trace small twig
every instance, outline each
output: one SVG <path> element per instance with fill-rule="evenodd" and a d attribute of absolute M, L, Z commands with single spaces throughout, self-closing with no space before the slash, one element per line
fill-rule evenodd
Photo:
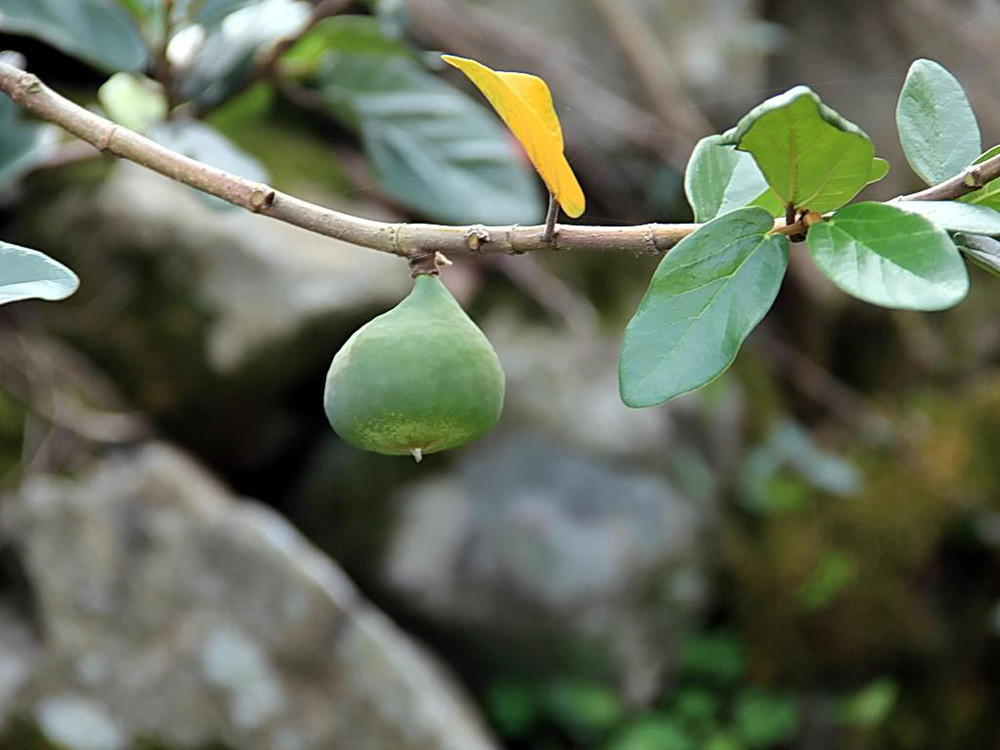
<path fill-rule="evenodd" d="M 552 243 L 555 237 L 557 220 L 559 215 L 560 207 L 554 195 L 550 193 L 545 225 L 542 238 L 542 242 Z"/>
<path fill-rule="evenodd" d="M 163 21 L 162 38 L 154 54 L 153 67 L 157 79 L 161 84 L 164 95 L 166 107 L 166 119 L 171 119 L 175 108 L 178 103 L 176 96 L 173 66 L 169 60 L 168 51 L 170 42 L 173 35 L 173 14 L 174 0 L 163 0 Z"/>
<path fill-rule="evenodd" d="M 1000 153 L 978 164 L 972 165 L 953 177 L 943 182 L 912 194 L 902 196 L 898 200 L 921 201 L 944 201 L 953 200 L 981 188 L 993 180 L 1000 176 Z"/>

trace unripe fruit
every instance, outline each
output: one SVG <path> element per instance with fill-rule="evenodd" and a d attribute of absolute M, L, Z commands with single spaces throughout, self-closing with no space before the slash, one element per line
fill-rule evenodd
<path fill-rule="evenodd" d="M 324 399 L 325 412 L 334 430 L 347 442 L 361 449 L 389 455 L 412 455 L 419 461 L 422 456 L 458 446 L 485 434 L 495 425 L 501 413 L 504 396 L 504 375 L 498 357 L 487 339 L 436 276 L 419 275 L 411 292 L 399 305 L 358 329 L 334 357 L 327 378 Z"/>

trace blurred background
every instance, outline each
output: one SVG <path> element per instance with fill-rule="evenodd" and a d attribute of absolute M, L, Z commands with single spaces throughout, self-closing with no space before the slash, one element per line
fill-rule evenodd
<path fill-rule="evenodd" d="M 402 299 L 411 284 L 404 262 L 226 207 L 129 163 L 117 162 L 21 114 L 0 96 L 0 238 L 43 250 L 77 270 L 83 286 L 65 303 L 31 302 L 0 308 L 0 749 L 9 750 L 599 749 L 603 750 L 932 749 L 1000 747 L 1000 341 L 996 280 L 974 269 L 971 297 L 939 315 L 882 310 L 844 296 L 825 281 L 798 247 L 776 305 L 724 378 L 656 409 L 628 410 L 617 398 L 616 362 L 620 337 L 656 259 L 572 254 L 454 259 L 443 279 L 492 340 L 508 375 L 507 405 L 500 426 L 484 439 L 420 463 L 357 452 L 331 433 L 320 404 L 330 358 L 357 327 Z M 1000 8 L 994 0 L 546 0 L 382 0 L 376 2 L 260 0 L 0 0 L 0 44 L 61 93 L 187 154 L 350 214 L 395 221 L 534 223 L 544 215 L 543 195 L 523 156 L 468 83 L 438 61 L 440 50 L 543 76 L 552 87 L 572 162 L 588 195 L 587 224 L 690 220 L 681 175 L 697 139 L 728 128 L 755 103 L 802 82 L 871 135 L 893 172 L 864 195 L 880 200 L 921 187 L 901 156 L 892 115 L 910 61 L 925 56 L 946 65 L 968 89 L 988 146 L 1000 140 Z"/>

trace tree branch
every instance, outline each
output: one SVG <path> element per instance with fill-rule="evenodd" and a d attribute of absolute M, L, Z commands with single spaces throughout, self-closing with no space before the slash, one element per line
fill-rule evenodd
<path fill-rule="evenodd" d="M 983 187 L 988 183 L 1000 176 L 1000 153 L 978 164 L 971 165 L 957 175 L 943 182 L 911 194 L 902 196 L 897 200 L 924 201 L 943 201 L 954 200 Z"/>
<path fill-rule="evenodd" d="M 386 223 L 352 216 L 293 197 L 262 183 L 248 180 L 191 159 L 82 108 L 45 86 L 36 76 L 0 60 L 0 90 L 28 112 L 57 125 L 100 150 L 134 162 L 160 174 L 245 209 L 324 235 L 354 244 L 409 259 L 421 258 L 430 253 L 520 254 L 534 251 L 584 250 L 647 255 L 661 255 L 699 228 L 701 224 L 649 224 L 634 226 L 596 226 L 562 225 L 550 243 L 545 240 L 545 226 L 452 226 L 416 223 Z M 1000 154 L 940 184 L 902 198 L 909 200 L 950 200 L 973 191 L 1000 176 Z M 792 235 L 806 233 L 810 216 L 791 225 L 776 227 L 776 231 Z"/>
<path fill-rule="evenodd" d="M 544 226 L 449 226 L 428 224 L 379 222 L 348 215 L 298 199 L 262 183 L 248 180 L 190 159 L 84 109 L 48 88 L 34 75 L 0 61 L 0 89 L 27 111 L 62 128 L 104 152 L 127 159 L 175 180 L 243 208 L 327 236 L 372 249 L 408 258 L 431 251 L 517 254 L 548 250 L 588 250 L 660 255 L 697 229 L 700 224 L 652 224 L 629 227 L 563 225 L 550 243 L 543 240 Z"/>

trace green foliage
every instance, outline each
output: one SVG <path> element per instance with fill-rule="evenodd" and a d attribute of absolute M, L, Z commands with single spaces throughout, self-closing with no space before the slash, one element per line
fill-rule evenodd
<path fill-rule="evenodd" d="M 337 17 L 321 23 L 297 53 L 300 60 L 315 58 L 315 49 L 323 49 L 314 80 L 333 116 L 358 133 L 380 181 L 380 187 L 399 201 L 427 215 L 446 222 L 531 223 L 541 218 L 542 206 L 534 179 L 496 119 L 476 102 L 426 70 L 406 48 L 384 37 L 375 18 Z"/>
<path fill-rule="evenodd" d="M 0 190 L 14 182 L 47 158 L 55 147 L 58 136 L 56 129 L 51 126 L 24 122 L 16 105 L 7 97 L 0 95 Z"/>
<path fill-rule="evenodd" d="M 621 701 L 615 692 L 597 683 L 579 680 L 561 680 L 547 686 L 542 695 L 542 702 L 548 717 L 580 738 L 594 738 L 616 726 L 624 717 L 624 708 Z"/>
<path fill-rule="evenodd" d="M 964 196 L 960 200 L 964 202 L 981 205 L 996 210 L 1000 211 L 1000 178 L 991 181 L 983 187 Z M 978 164 L 988 159 L 1000 154 L 1000 144 L 988 150 L 974 161 L 973 164 Z"/>
<path fill-rule="evenodd" d="M 679 656 L 680 668 L 683 675 L 694 680 L 701 680 L 724 685 L 735 683 L 744 677 L 746 666 L 746 655 L 742 644 L 735 635 L 727 632 L 694 633 L 683 642 Z"/>
<path fill-rule="evenodd" d="M 818 96 L 807 87 L 800 86 L 764 102 L 749 112 L 723 140 L 752 155 L 766 180 L 783 204 L 823 212 L 838 208 L 850 200 L 885 167 L 873 163 L 873 146 L 867 135 L 859 128 L 822 103 Z"/>
<path fill-rule="evenodd" d="M 953 240 L 961 252 L 971 261 L 991 274 L 1000 276 L 1000 242 L 990 237 L 963 234 L 959 233 L 954 236 Z"/>
<path fill-rule="evenodd" d="M 260 51 L 297 32 L 307 21 L 311 6 L 301 0 L 274 0 L 266 3 L 241 3 L 228 17 L 228 23 L 218 23 L 210 29 L 191 62 L 180 69 L 179 92 L 182 97 L 206 109 L 219 104 L 243 88 L 255 67 L 255 59 Z M 230 2 L 226 7 L 221 3 L 205 6 L 202 11 L 212 11 L 210 18 L 218 18 L 235 3 Z"/>
<path fill-rule="evenodd" d="M 896 120 L 900 138 L 907 160 L 916 173 L 928 184 L 936 184 L 960 172 L 975 159 L 981 150 L 981 138 L 978 123 L 964 91 L 959 83 L 945 68 L 933 61 L 920 58 L 911 65 L 897 104 Z"/>
<path fill-rule="evenodd" d="M 636 313 L 625 332 L 619 365 L 620 394 L 625 403 L 632 407 L 652 406 L 711 381 L 729 367 L 743 341 L 767 312 L 777 294 L 787 263 L 787 244 L 784 236 L 768 234 L 772 227 L 771 215 L 758 208 L 742 208 L 713 220 L 682 241 L 662 260 Z"/>
<path fill-rule="evenodd" d="M 800 586 L 798 595 L 803 608 L 808 611 L 815 611 L 825 609 L 847 585 L 855 579 L 856 567 L 851 558 L 840 550 L 832 549 L 825 554 L 812 574 Z"/>
<path fill-rule="evenodd" d="M 808 231 L 808 246 L 813 259 L 825 274 L 844 291 L 863 300 L 886 307 L 922 310 L 939 310 L 953 306 L 964 298 L 968 290 L 968 274 L 957 250 L 947 233 L 924 218 L 888 204 L 860 203 L 841 209 L 828 221 L 815 224 Z"/>
<path fill-rule="evenodd" d="M 728 212 L 748 205 L 768 190 L 768 185 L 750 154 L 736 150 L 726 142 L 726 136 L 713 135 L 701 139 L 692 152 L 685 174 L 685 191 L 694 213 L 695 221 L 706 222 Z"/>
<path fill-rule="evenodd" d="M 150 58 L 144 41 L 124 9 L 111 0 L 4 0 L 0 5 L 0 30 L 33 36 L 100 69 L 112 72 L 123 70 L 134 71 L 143 69 Z"/>
<path fill-rule="evenodd" d="M 899 685 L 894 681 L 884 677 L 873 681 L 856 692 L 841 699 L 837 708 L 838 720 L 844 724 L 865 729 L 876 728 L 885 721 L 897 703 L 899 692 Z"/>
<path fill-rule="evenodd" d="M 826 452 L 812 439 L 807 431 L 790 421 L 783 421 L 776 426 L 762 443 L 751 452 L 745 461 L 740 475 L 739 490 L 741 505 L 750 512 L 761 515 L 771 515 L 797 511 L 803 506 L 816 489 L 835 495 L 844 497 L 856 494 L 861 488 L 862 480 L 856 468 L 840 457 Z"/>
<path fill-rule="evenodd" d="M 738 695 L 734 711 L 735 722 L 739 736 L 748 748 L 763 748 L 790 741 L 796 734 L 800 719 L 797 703 L 790 697 L 764 692 L 751 688 Z"/>
<path fill-rule="evenodd" d="M 988 235 L 1000 235 L 1000 212 L 983 206 L 951 201 L 893 201 L 891 205 L 909 212 L 922 216 L 941 228 L 949 231 Z"/>
<path fill-rule="evenodd" d="M 119 72 L 110 77 L 98 90 L 98 101 L 110 118 L 130 129 L 144 134 L 167 117 L 166 101 L 160 84 L 143 76 L 124 72 Z"/>
<path fill-rule="evenodd" d="M 40 299 L 54 301 L 63 299 L 74 293 L 79 285 L 79 279 L 71 270 L 40 252 L 0 241 L 0 305 L 12 302 L 30 299 Z"/>
<path fill-rule="evenodd" d="M 608 746 L 608 750 L 697 750 L 696 746 L 690 737 L 677 722 L 667 717 L 652 716 L 632 723 L 616 738 Z"/>

